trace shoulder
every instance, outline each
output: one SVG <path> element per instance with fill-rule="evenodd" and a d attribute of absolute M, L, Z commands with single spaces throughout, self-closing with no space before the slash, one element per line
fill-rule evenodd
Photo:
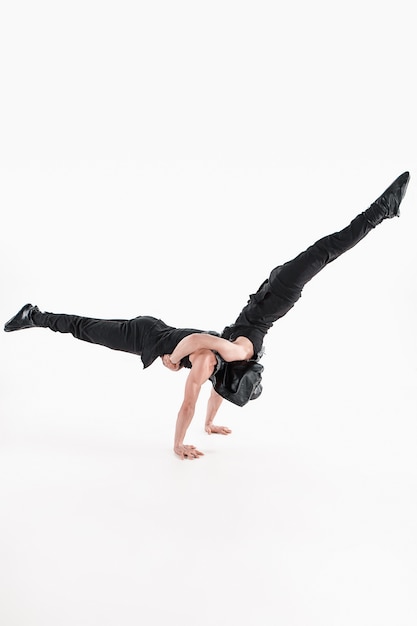
<path fill-rule="evenodd" d="M 189 355 L 189 357 L 192 367 L 190 373 L 191 378 L 201 381 L 204 381 L 209 379 L 217 365 L 217 359 L 212 350 L 204 349 L 199 349 Z"/>

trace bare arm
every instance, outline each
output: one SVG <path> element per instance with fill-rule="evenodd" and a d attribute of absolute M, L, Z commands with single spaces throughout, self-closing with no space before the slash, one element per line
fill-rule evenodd
<path fill-rule="evenodd" d="M 200 349 L 206 349 L 218 352 L 225 361 L 230 362 L 250 359 L 253 355 L 253 347 L 250 341 L 246 338 L 240 337 L 235 342 L 231 342 L 225 339 L 204 333 L 195 333 L 185 337 L 179 342 L 170 356 L 170 360 L 175 364 L 180 362 L 182 358 Z"/>
<path fill-rule="evenodd" d="M 214 426 L 213 421 L 223 401 L 223 399 L 213 388 L 210 395 L 207 406 L 207 410 L 205 424 L 205 429 L 208 434 L 229 434 L 232 432 L 228 427 L 215 425 Z"/>
<path fill-rule="evenodd" d="M 174 447 L 174 451 L 182 460 L 186 457 L 190 459 L 197 458 L 202 455 L 194 446 L 184 445 L 184 439 L 188 428 L 193 418 L 197 401 L 199 396 L 202 384 L 208 380 L 212 373 L 216 362 L 214 354 L 208 350 L 202 350 L 190 356 L 192 367 L 186 381 L 184 399 L 179 411 L 176 424 Z"/>

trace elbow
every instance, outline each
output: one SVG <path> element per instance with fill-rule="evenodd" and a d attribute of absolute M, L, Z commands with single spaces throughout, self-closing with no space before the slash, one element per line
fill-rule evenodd
<path fill-rule="evenodd" d="M 187 419 L 191 419 L 194 415 L 195 409 L 195 404 L 191 402 L 187 401 L 184 401 L 182 405 L 180 411 L 180 415 Z"/>
<path fill-rule="evenodd" d="M 230 353 L 226 355 L 227 357 L 226 359 L 224 356 L 224 360 L 228 362 L 239 361 L 244 361 L 250 359 L 251 355 L 249 351 L 243 346 L 238 345 L 234 344 L 233 346 L 233 350 L 230 350 Z"/>

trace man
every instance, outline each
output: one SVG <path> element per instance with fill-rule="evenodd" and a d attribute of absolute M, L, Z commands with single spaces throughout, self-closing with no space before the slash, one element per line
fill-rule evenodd
<path fill-rule="evenodd" d="M 369 208 L 359 215 L 344 229 L 320 239 L 292 260 L 273 269 L 269 277 L 250 298 L 234 323 L 223 330 L 221 337 L 213 332 L 205 332 L 195 329 L 176 329 L 153 317 L 141 316 L 132 320 L 102 320 L 70 315 L 41 312 L 37 307 L 27 303 L 5 326 L 6 332 L 33 327 L 46 327 L 56 332 L 70 333 L 79 339 L 140 355 L 146 368 L 159 356 L 165 367 L 177 372 L 181 367 L 191 368 L 185 385 L 184 398 L 177 417 L 173 451 L 181 458 L 195 459 L 204 454 L 193 446 L 184 444 L 185 436 L 194 414 L 201 387 L 207 380 L 211 380 L 213 387 L 207 406 L 205 428 L 208 433 L 228 434 L 232 431 L 226 427 L 214 425 L 213 421 L 224 397 L 240 405 L 259 396 L 261 389 L 259 382 L 261 367 L 258 362 L 263 353 L 263 339 L 275 321 L 284 316 L 301 296 L 304 286 L 328 264 L 353 247 L 381 222 L 399 215 L 399 208 L 409 183 L 409 173 L 404 171 Z"/>

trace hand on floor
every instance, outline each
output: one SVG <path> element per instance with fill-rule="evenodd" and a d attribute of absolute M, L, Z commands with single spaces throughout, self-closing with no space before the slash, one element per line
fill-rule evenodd
<path fill-rule="evenodd" d="M 220 434 L 225 435 L 230 434 L 233 432 L 228 427 L 224 426 L 218 426 L 213 424 L 205 426 L 205 429 L 208 434 Z"/>
<path fill-rule="evenodd" d="M 201 451 L 197 450 L 195 446 L 182 444 L 174 447 L 174 451 L 180 458 L 182 461 L 185 458 L 192 460 L 199 457 L 205 455 Z"/>

